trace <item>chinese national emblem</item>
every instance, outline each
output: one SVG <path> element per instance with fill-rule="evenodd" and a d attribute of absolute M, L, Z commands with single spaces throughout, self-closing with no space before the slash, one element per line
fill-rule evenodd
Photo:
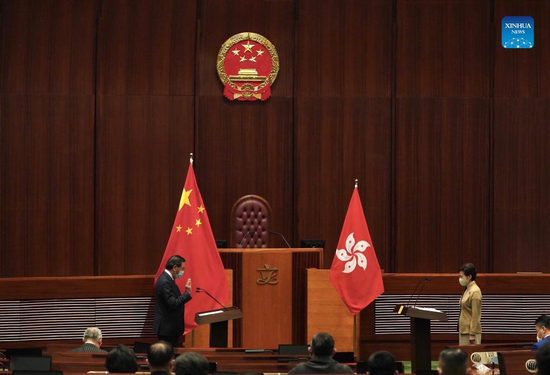
<path fill-rule="evenodd" d="M 217 61 L 217 69 L 220 79 L 224 85 L 224 96 L 230 100 L 250 101 L 259 100 L 264 101 L 271 96 L 271 87 L 277 76 L 279 69 L 279 58 L 274 45 L 266 38 L 258 34 L 250 32 L 245 32 L 234 35 L 223 44 L 218 54 Z"/>

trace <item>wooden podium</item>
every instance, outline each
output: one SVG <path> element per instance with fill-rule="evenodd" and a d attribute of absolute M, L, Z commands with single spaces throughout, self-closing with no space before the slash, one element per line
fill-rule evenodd
<path fill-rule="evenodd" d="M 402 305 L 396 305 L 394 312 L 402 315 L 410 317 L 411 325 L 411 351 L 412 373 L 430 373 L 431 369 L 431 347 L 430 324 L 431 320 L 447 321 L 447 316 L 445 312 L 433 309 L 428 309 L 419 307 Z"/>
<path fill-rule="evenodd" d="M 210 347 L 219 347 L 224 348 L 228 347 L 228 321 L 242 318 L 243 315 L 239 308 L 233 306 L 222 309 L 222 308 L 214 310 L 200 312 L 195 314 L 195 321 L 198 325 L 211 324 L 210 329 Z"/>
<path fill-rule="evenodd" d="M 233 321 L 233 347 L 275 349 L 280 344 L 307 344 L 306 331 L 306 297 L 307 291 L 306 268 L 322 268 L 322 249 L 316 248 L 284 248 L 280 249 L 260 248 L 248 249 L 220 249 L 220 255 L 225 268 L 233 270 L 233 304 L 241 308 L 243 315 L 242 319 Z"/>

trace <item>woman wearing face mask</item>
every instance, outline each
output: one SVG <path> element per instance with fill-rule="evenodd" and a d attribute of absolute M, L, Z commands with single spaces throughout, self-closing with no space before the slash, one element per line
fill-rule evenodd
<path fill-rule="evenodd" d="M 458 328 L 459 332 L 459 344 L 463 345 L 480 344 L 482 335 L 481 324 L 481 316 L 482 296 L 481 291 L 475 281 L 477 273 L 475 266 L 471 263 L 465 263 L 459 270 L 459 284 L 465 288 L 460 303 L 460 312 Z"/>

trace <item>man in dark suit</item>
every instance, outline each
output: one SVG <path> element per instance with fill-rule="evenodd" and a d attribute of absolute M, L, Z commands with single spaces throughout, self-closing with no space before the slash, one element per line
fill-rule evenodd
<path fill-rule="evenodd" d="M 83 340 L 84 344 L 77 348 L 71 350 L 71 352 L 92 353 L 107 353 L 107 351 L 100 349 L 102 342 L 102 333 L 100 329 L 96 327 L 91 327 L 86 329 L 83 336 Z"/>
<path fill-rule="evenodd" d="M 170 343 L 173 347 L 177 346 L 178 340 L 184 331 L 184 306 L 191 298 L 191 279 L 188 279 L 185 286 L 186 291 L 182 294 L 174 281 L 183 276 L 185 268 L 185 259 L 178 255 L 174 255 L 167 261 L 164 272 L 159 276 L 155 285 L 155 298 L 156 302 L 153 328 L 153 332 L 158 336 L 158 339 Z"/>
<path fill-rule="evenodd" d="M 309 349 L 312 357 L 308 362 L 301 363 L 294 367 L 288 374 L 354 374 L 353 370 L 348 366 L 339 363 L 332 358 L 336 351 L 334 347 L 334 339 L 329 333 L 317 333 L 313 338 Z"/>

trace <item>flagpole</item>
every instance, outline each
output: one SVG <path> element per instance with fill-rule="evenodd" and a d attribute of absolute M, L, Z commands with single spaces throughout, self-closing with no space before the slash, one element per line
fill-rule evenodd
<path fill-rule="evenodd" d="M 190 163 L 193 164 L 193 153 L 190 153 Z"/>
<path fill-rule="evenodd" d="M 355 354 L 359 353 L 357 351 L 357 314 L 354 315 L 353 332 L 353 350 L 354 354 Z"/>
<path fill-rule="evenodd" d="M 358 186 L 358 179 L 355 179 L 355 188 L 359 187 Z"/>

